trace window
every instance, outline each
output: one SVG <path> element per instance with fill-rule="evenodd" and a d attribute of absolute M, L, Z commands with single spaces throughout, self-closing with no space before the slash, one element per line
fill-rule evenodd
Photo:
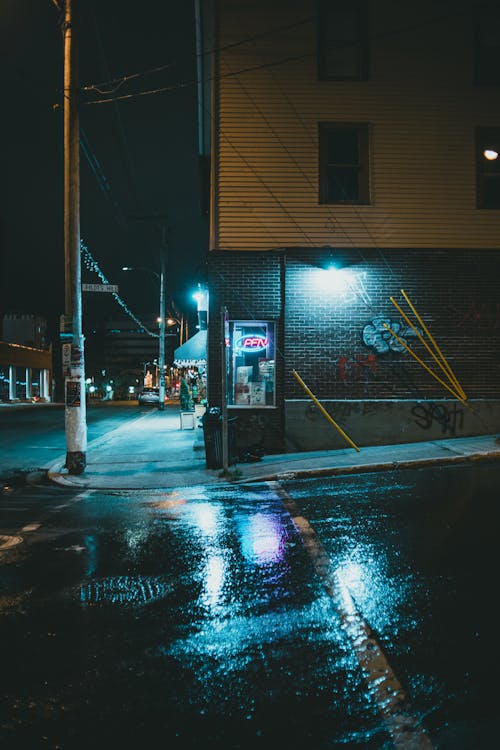
<path fill-rule="evenodd" d="M 274 323 L 258 321 L 229 321 L 229 367 L 228 390 L 228 405 L 247 407 L 262 407 L 275 406 L 275 328 Z"/>
<path fill-rule="evenodd" d="M 478 11 L 476 23 L 475 48 L 475 84 L 492 85 L 500 85 L 500 9 L 492 3 L 487 4 Z"/>
<path fill-rule="evenodd" d="M 477 177 L 477 207 L 481 209 L 500 209 L 500 127 L 498 128 L 476 128 L 476 155 Z"/>
<path fill-rule="evenodd" d="M 352 0 L 348 2 L 336 0 L 318 0 L 318 75 L 320 80 L 362 80 L 368 78 L 368 37 L 366 0 Z"/>
<path fill-rule="evenodd" d="M 335 124 L 329 123 L 319 123 L 319 157 L 320 203 L 327 204 L 335 203 L 358 204 L 369 204 L 368 141 L 368 125 L 344 123 Z"/>

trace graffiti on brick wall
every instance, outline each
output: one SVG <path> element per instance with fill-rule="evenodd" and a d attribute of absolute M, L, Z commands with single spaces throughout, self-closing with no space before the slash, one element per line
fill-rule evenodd
<path fill-rule="evenodd" d="M 457 327 L 477 327 L 491 329 L 500 329 L 500 302 L 494 303 L 480 303 L 473 301 L 463 307 L 459 308 L 452 306 L 452 311 L 456 318 L 456 323 Z"/>
<path fill-rule="evenodd" d="M 352 416 L 363 416 L 377 414 L 378 410 L 377 404 L 368 402 L 354 401 L 338 401 L 331 403 L 323 401 L 322 405 L 331 416 L 337 420 L 343 420 Z M 305 416 L 308 419 L 324 419 L 324 416 L 313 402 L 306 405 Z"/>
<path fill-rule="evenodd" d="M 411 411 L 416 425 L 424 430 L 429 430 L 436 425 L 440 425 L 442 434 L 456 435 L 457 430 L 463 430 L 464 410 L 457 404 L 438 404 L 434 402 L 427 402 L 424 404 L 419 404 L 413 407 Z"/>
<path fill-rule="evenodd" d="M 391 320 L 389 317 L 379 316 L 372 319 L 368 324 L 364 326 L 362 334 L 363 341 L 366 346 L 375 350 L 379 354 L 385 354 L 391 351 L 396 352 L 402 352 L 406 350 L 399 340 L 384 326 L 387 325 L 406 345 L 408 338 L 416 338 L 416 333 L 409 327 L 400 322 Z M 415 328 L 421 336 L 422 330 Z"/>
<path fill-rule="evenodd" d="M 367 375 L 372 377 L 376 376 L 377 366 L 376 354 L 369 354 L 367 355 L 356 355 L 353 357 L 349 357 L 341 355 L 338 360 L 338 378 L 341 382 L 365 380 Z"/>

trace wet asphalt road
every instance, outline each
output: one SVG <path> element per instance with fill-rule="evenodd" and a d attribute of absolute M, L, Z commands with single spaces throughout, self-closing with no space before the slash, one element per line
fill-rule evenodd
<path fill-rule="evenodd" d="M 497 745 L 494 671 L 499 465 L 446 467 L 246 487 L 194 487 L 165 492 L 75 492 L 52 486 L 6 487 L 0 495 L 0 536 L 23 541 L 0 553 L 0 629 L 1 655 L 0 747 L 5 748 L 161 747 L 170 748 L 393 748 L 488 749 Z"/>
<path fill-rule="evenodd" d="M 49 467 L 58 459 L 66 455 L 65 414 L 64 406 L 60 404 L 14 407 L 0 408 L 0 480 L 13 478 L 17 475 Z M 135 402 L 99 402 L 87 406 L 87 431 L 89 443 L 128 421 L 136 418 L 142 413 L 148 411 L 148 407 L 140 407 Z"/>

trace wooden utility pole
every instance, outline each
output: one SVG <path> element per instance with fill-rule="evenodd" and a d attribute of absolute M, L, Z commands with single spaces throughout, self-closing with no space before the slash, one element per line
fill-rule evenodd
<path fill-rule="evenodd" d="M 66 467 L 71 474 L 80 474 L 85 470 L 87 441 L 84 350 L 82 322 L 81 260 L 80 255 L 80 213 L 79 136 L 77 47 L 75 10 L 79 0 L 65 0 L 63 29 L 64 49 L 64 246 L 65 268 L 65 314 L 61 321 L 61 340 L 69 349 L 70 357 L 64 368 L 65 394 Z"/>
<path fill-rule="evenodd" d="M 164 410 L 165 406 L 165 340 L 166 330 L 165 326 L 166 320 L 166 273 L 168 242 L 168 228 L 163 221 L 169 217 L 165 214 L 154 213 L 149 215 L 141 214 L 130 214 L 129 218 L 135 220 L 151 220 L 155 222 L 160 231 L 160 275 L 152 269 L 143 268 L 143 270 L 148 270 L 156 275 L 159 279 L 160 286 L 159 293 L 159 349 L 158 364 L 159 406 L 159 410 Z"/>

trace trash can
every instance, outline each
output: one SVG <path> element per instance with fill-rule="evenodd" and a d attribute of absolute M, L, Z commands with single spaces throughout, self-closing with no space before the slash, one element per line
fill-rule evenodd
<path fill-rule="evenodd" d="M 238 459 L 237 444 L 237 417 L 231 417 L 227 419 L 228 427 L 228 462 L 230 466 L 236 463 Z"/>
<path fill-rule="evenodd" d="M 202 418 L 206 459 L 206 467 L 210 469 L 222 468 L 222 436 L 221 415 L 219 407 L 211 407 L 205 413 Z"/>
<path fill-rule="evenodd" d="M 211 407 L 205 413 L 202 418 L 206 459 L 206 467 L 209 469 L 218 469 L 223 467 L 222 425 L 222 417 L 220 407 Z M 227 420 L 228 426 L 228 464 L 235 464 L 237 459 L 236 452 L 236 417 L 232 417 Z"/>

